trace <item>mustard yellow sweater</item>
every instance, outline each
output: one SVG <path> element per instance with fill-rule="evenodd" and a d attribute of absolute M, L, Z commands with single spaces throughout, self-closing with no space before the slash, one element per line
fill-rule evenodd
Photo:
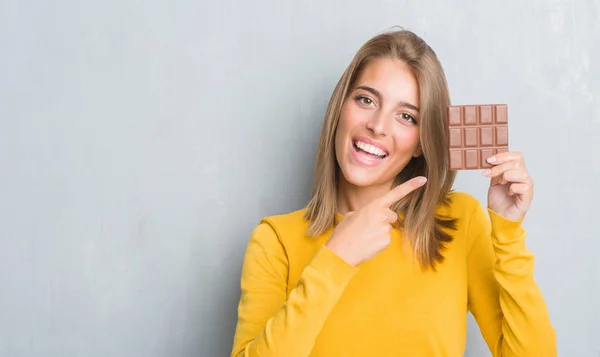
<path fill-rule="evenodd" d="M 262 357 L 381 357 L 398 356 L 456 357 L 464 355 L 466 336 L 467 311 L 471 311 L 493 356 L 548 357 L 557 355 L 555 334 L 543 297 L 534 279 L 534 257 L 526 247 L 522 221 L 509 221 L 483 206 L 469 194 L 455 192 L 451 194 L 452 202 L 448 208 L 440 206 L 439 213 L 459 219 L 458 228 L 444 255 L 445 259 L 436 272 L 421 270 L 413 257 L 412 251 L 399 230 L 393 232 L 390 247 L 369 261 L 354 268 L 324 246 L 334 228 L 318 237 L 306 236 L 308 224 L 303 218 L 305 210 L 264 218 L 252 233 L 245 256 L 241 280 L 242 293 L 238 310 L 239 317 L 231 356 Z"/>

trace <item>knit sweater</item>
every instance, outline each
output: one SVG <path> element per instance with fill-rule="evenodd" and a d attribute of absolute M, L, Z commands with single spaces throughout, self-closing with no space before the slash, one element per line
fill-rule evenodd
<path fill-rule="evenodd" d="M 246 250 L 241 277 L 241 296 L 238 308 L 238 319 L 231 356 L 236 357 L 355 357 L 403 356 L 452 357 L 464 356 L 468 310 L 472 313 L 491 352 L 494 357 L 551 357 L 557 355 L 555 333 L 541 292 L 534 279 L 534 257 L 525 244 L 526 233 L 520 221 L 511 221 L 482 206 L 478 200 L 466 193 L 452 192 L 450 205 L 440 205 L 437 213 L 458 219 L 456 230 L 451 231 L 453 239 L 443 252 L 444 261 L 434 270 L 422 270 L 400 228 L 392 230 L 390 246 L 370 260 L 357 266 L 350 265 L 325 246 L 335 227 L 317 237 L 307 236 L 308 222 L 304 220 L 305 209 L 282 215 L 266 217 L 253 230 Z"/>

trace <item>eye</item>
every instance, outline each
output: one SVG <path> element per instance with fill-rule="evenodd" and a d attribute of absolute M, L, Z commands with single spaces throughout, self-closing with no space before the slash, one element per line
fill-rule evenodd
<path fill-rule="evenodd" d="M 356 100 L 360 103 L 368 106 L 373 104 L 373 101 L 369 98 L 365 96 L 361 95 L 357 96 L 356 95 L 355 100 Z"/>
<path fill-rule="evenodd" d="M 406 113 L 401 113 L 401 115 L 400 116 L 403 121 L 405 121 L 409 122 L 414 125 L 415 124 L 417 124 L 417 120 L 410 114 L 405 112 Z"/>

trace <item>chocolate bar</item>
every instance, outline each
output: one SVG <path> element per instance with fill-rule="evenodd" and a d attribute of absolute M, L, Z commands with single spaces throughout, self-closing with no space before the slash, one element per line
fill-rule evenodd
<path fill-rule="evenodd" d="M 456 105 L 448 107 L 448 111 L 450 158 L 450 170 L 464 170 L 488 168 L 492 166 L 486 160 L 495 154 L 508 151 L 508 128 L 507 105 L 503 104 L 493 105 Z"/>

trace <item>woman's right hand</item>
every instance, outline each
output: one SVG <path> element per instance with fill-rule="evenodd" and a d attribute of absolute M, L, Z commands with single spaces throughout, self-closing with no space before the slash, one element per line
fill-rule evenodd
<path fill-rule="evenodd" d="M 348 213 L 341 221 L 335 229 L 330 239 L 326 244 L 327 247 L 347 262 L 355 266 L 371 259 L 389 246 L 392 224 L 396 222 L 398 218 L 397 214 L 390 209 L 392 205 L 414 190 L 420 187 L 426 183 L 426 178 L 420 176 L 411 179 L 387 192 L 383 197 L 375 199 L 365 206 L 356 211 Z"/>

